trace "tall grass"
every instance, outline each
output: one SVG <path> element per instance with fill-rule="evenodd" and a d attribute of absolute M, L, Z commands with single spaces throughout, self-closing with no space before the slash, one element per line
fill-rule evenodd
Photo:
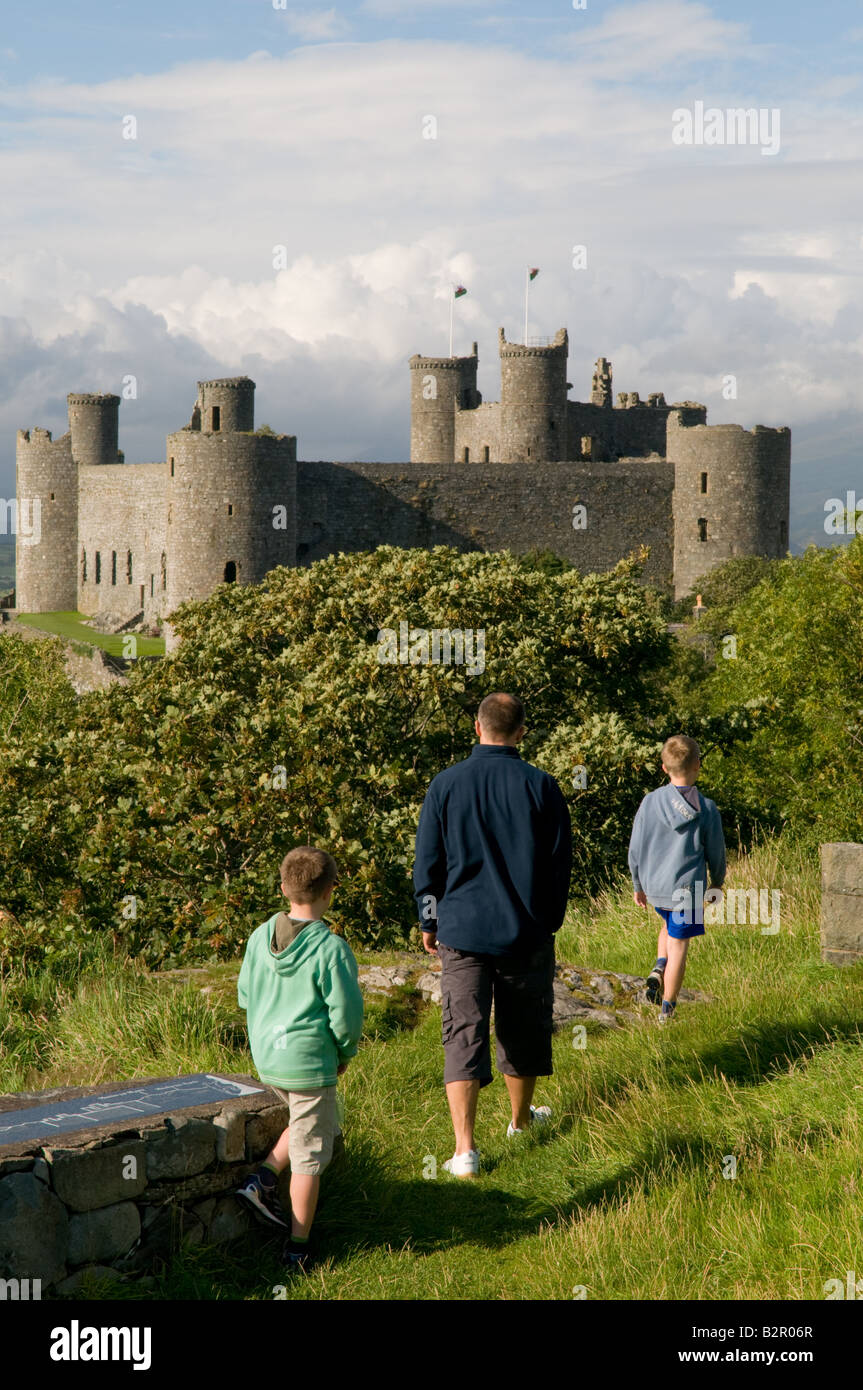
<path fill-rule="evenodd" d="M 453 1143 L 443 1092 L 439 1010 L 425 1009 L 416 1026 L 366 1043 L 344 1077 L 347 1152 L 325 1178 L 315 1237 L 321 1262 L 312 1276 L 287 1288 L 289 1299 L 556 1299 L 577 1297 L 617 1299 L 823 1298 L 825 1281 L 863 1268 L 863 1179 L 861 1173 L 863 966 L 836 968 L 819 962 L 817 857 L 787 839 L 766 842 L 734 863 L 728 886 L 780 888 L 782 895 L 781 931 L 769 937 L 757 926 L 717 927 L 691 945 L 686 983 L 709 996 L 708 1001 L 680 1005 L 674 1026 L 658 1029 L 652 1012 L 629 1027 L 590 1035 L 582 1050 L 565 1030 L 554 1039 L 555 1075 L 539 1083 L 537 1100 L 552 1105 L 555 1120 L 547 1132 L 508 1142 L 506 1093 L 499 1078 L 480 1095 L 481 1178 L 473 1184 L 450 1179 L 441 1169 Z M 78 980 L 6 979 L 0 1004 L 0 1081 L 5 1089 L 207 1069 L 246 1071 L 250 1065 L 231 998 L 217 989 L 206 998 L 192 982 L 171 985 L 105 957 Z M 643 974 L 653 961 L 658 918 L 637 908 L 624 886 L 572 911 L 558 938 L 558 957 L 573 963 Z M 269 1298 L 284 1281 L 277 1240 L 261 1231 L 233 1250 L 187 1250 L 156 1283 L 161 1298 Z M 110 1296 L 135 1296 L 135 1289 L 117 1289 Z"/>

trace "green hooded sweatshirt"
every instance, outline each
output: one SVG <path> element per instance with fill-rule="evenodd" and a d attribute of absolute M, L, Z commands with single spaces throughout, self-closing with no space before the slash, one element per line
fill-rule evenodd
<path fill-rule="evenodd" d="M 276 914 L 254 932 L 247 945 L 238 981 L 238 1002 L 246 1012 L 253 1062 L 262 1081 L 289 1090 L 310 1090 L 337 1084 L 337 1066 L 356 1054 L 363 1023 L 363 999 L 358 983 L 358 964 L 345 940 L 333 935 L 324 920 L 308 921 L 279 953 L 271 949 L 277 919 L 285 914 Z"/>

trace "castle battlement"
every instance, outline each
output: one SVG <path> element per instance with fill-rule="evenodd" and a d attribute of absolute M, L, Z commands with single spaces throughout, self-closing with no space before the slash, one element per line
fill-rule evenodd
<path fill-rule="evenodd" d="M 462 549 L 552 549 L 584 571 L 606 569 L 643 544 L 651 546 L 645 579 L 680 594 L 717 564 L 735 554 L 782 555 L 787 547 L 791 442 L 788 427 L 706 425 L 706 406 L 689 400 L 668 405 L 664 393 L 621 392 L 613 405 L 611 362 L 597 358 L 588 402 L 568 399 L 566 328 L 544 347 L 509 342 L 500 328 L 501 400 L 486 403 L 477 389 L 478 346 L 461 358 L 414 354 L 409 360 L 411 395 L 411 461 L 394 463 L 297 462 L 297 436 L 254 430 L 255 382 L 245 375 L 200 381 L 190 421 L 168 435 L 164 462 L 127 465 L 118 449 L 119 397 L 110 393 L 69 393 L 69 431 L 57 440 L 39 426 L 17 431 L 17 496 L 41 501 L 41 539 L 18 545 L 16 599 L 20 612 L 67 610 L 160 623 L 185 600 L 204 598 L 221 583 L 257 583 L 275 566 L 305 564 L 329 554 L 390 544 L 408 546 L 452 545 Z"/>

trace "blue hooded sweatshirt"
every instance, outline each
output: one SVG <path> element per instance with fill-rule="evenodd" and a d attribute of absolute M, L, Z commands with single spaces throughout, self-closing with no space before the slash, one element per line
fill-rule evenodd
<path fill-rule="evenodd" d="M 682 789 L 669 783 L 646 795 L 635 816 L 630 842 L 628 860 L 635 892 L 643 891 L 652 906 L 670 910 L 681 907 L 679 892 L 687 888 L 695 897 L 699 884 L 702 894 L 707 891 L 706 872 L 709 868 L 712 887 L 722 887 L 726 871 L 726 854 L 720 814 L 715 803 L 698 792 L 700 809 L 696 810 L 681 793 Z"/>

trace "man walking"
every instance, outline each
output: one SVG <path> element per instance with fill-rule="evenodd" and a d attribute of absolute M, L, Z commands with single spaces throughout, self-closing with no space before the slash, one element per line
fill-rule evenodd
<path fill-rule="evenodd" d="M 568 895 L 572 853 L 570 816 L 555 779 L 521 759 L 516 747 L 524 733 L 524 706 L 516 696 L 495 692 L 481 701 L 475 726 L 479 740 L 467 759 L 444 770 L 432 780 L 424 802 L 417 831 L 414 886 L 426 952 L 440 955 L 445 1085 L 455 1133 L 455 1154 L 443 1166 L 457 1177 L 476 1177 L 480 1159 L 473 1142 L 478 1091 L 492 1080 L 489 1034 L 491 1006 L 494 1001 L 497 1065 L 506 1080 L 512 1114 L 508 1138 L 550 1118 L 549 1108 L 531 1106 L 537 1077 L 552 1074 L 551 1052 L 555 933 L 562 923 Z"/>

